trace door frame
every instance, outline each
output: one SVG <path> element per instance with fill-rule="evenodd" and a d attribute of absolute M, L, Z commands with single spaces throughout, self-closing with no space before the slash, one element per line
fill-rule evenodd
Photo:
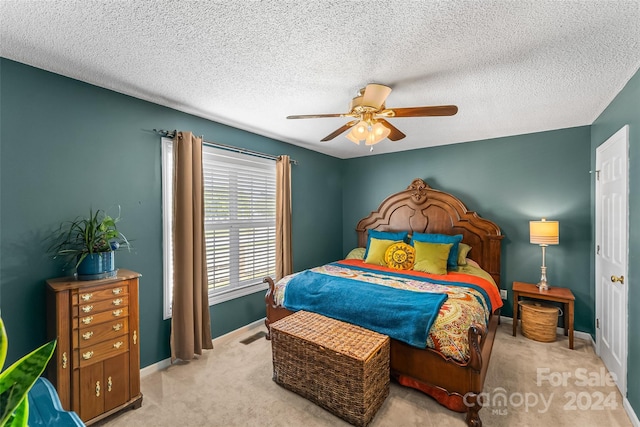
<path fill-rule="evenodd" d="M 606 141 L 596 148 L 596 152 L 595 167 L 598 168 L 598 161 L 601 154 L 604 149 L 618 141 L 619 139 L 623 139 L 625 145 L 624 152 L 626 167 L 625 181 L 626 191 L 626 229 L 624 234 L 626 241 L 626 249 L 624 270 L 623 274 L 628 280 L 629 246 L 629 125 L 625 125 L 606 140 Z M 624 357 L 622 362 L 623 376 L 616 381 L 622 395 L 626 398 L 627 387 L 628 359 L 628 316 L 629 306 L 628 295 L 629 283 L 627 279 L 623 289 L 625 302 L 624 313 L 624 337 L 622 345 Z M 600 357 L 601 351 L 601 330 L 596 323 L 598 319 L 602 319 L 602 302 L 599 297 L 602 291 L 599 278 L 601 266 L 597 250 L 594 251 L 595 277 L 595 317 L 594 321 L 596 340 L 596 352 Z M 595 244 L 597 249 L 598 239 L 601 234 L 600 224 L 601 208 L 600 199 L 601 195 L 597 180 L 599 171 L 596 169 L 595 202 Z"/>

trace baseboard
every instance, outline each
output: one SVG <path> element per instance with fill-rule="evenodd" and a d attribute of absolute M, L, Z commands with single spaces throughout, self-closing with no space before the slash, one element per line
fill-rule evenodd
<path fill-rule="evenodd" d="M 634 427 L 640 427 L 640 421 L 637 415 L 631 406 L 631 405 L 627 398 L 625 397 L 623 402 L 623 406 L 630 420 Z"/>
<path fill-rule="evenodd" d="M 589 341 L 594 349 L 595 351 L 595 342 L 592 337 L 590 333 L 581 331 L 574 330 L 574 338 L 577 338 Z M 513 326 L 513 319 L 510 317 L 500 316 L 500 322 L 508 324 Z M 557 330 L 557 334 L 564 335 L 564 328 L 558 326 Z"/>
<path fill-rule="evenodd" d="M 145 377 L 151 374 L 165 369 L 171 365 L 171 360 L 172 359 L 169 358 L 162 360 L 151 365 L 149 365 L 145 367 L 140 370 L 140 374 L 141 378 Z"/>
<path fill-rule="evenodd" d="M 264 325 L 264 318 L 261 318 L 247 325 L 246 325 L 215 338 L 212 341 L 213 345 L 219 345 L 235 338 L 253 329 L 258 328 Z M 141 369 L 140 373 L 141 377 L 144 377 L 158 371 L 165 369 L 171 365 L 171 359 L 167 358 L 151 365 L 149 365 Z"/>

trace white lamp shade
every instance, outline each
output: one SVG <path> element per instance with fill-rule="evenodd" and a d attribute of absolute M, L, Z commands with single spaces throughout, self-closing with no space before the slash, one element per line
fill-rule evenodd
<path fill-rule="evenodd" d="M 530 244 L 547 245 L 555 245 L 559 244 L 559 221 L 548 221 L 544 218 L 539 221 L 530 221 Z"/>

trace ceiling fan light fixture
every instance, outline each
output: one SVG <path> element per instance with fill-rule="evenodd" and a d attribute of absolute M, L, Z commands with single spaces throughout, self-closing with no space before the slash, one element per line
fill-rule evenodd
<path fill-rule="evenodd" d="M 360 143 L 360 140 L 355 136 L 353 135 L 355 130 L 356 129 L 352 129 L 346 136 L 347 140 L 348 139 L 357 145 L 361 144 Z"/>
<path fill-rule="evenodd" d="M 364 139 L 368 133 L 369 124 L 363 120 L 361 120 L 354 128 L 355 133 L 356 131 L 356 136 L 357 136 L 361 137 L 358 139 Z"/>
<path fill-rule="evenodd" d="M 376 122 L 371 129 L 367 136 L 366 141 L 366 145 L 372 145 L 376 144 L 386 138 L 390 134 L 390 130 L 381 123 L 380 122 Z"/>
<path fill-rule="evenodd" d="M 399 141 L 407 136 L 385 118 L 409 117 L 450 116 L 455 115 L 458 111 L 458 106 L 452 105 L 410 107 L 387 109 L 385 104 L 388 96 L 391 92 L 391 87 L 375 83 L 371 83 L 360 89 L 357 94 L 351 101 L 349 111 L 345 113 L 317 114 L 309 115 L 289 115 L 287 119 L 326 118 L 335 117 L 348 117 L 353 119 L 325 137 L 320 141 L 324 142 L 329 141 L 349 130 L 346 136 L 349 140 L 357 144 L 364 140 L 366 145 L 373 145 L 387 138 L 392 141 Z"/>

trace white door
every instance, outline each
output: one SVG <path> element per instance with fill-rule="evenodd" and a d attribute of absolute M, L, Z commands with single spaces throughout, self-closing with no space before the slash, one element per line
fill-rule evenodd
<path fill-rule="evenodd" d="M 595 266 L 596 288 L 596 349 L 608 369 L 612 373 L 623 396 L 626 396 L 627 350 L 627 317 L 628 305 L 627 301 L 629 284 L 627 279 L 628 243 L 628 125 L 617 132 L 596 150 L 596 259 Z"/>

